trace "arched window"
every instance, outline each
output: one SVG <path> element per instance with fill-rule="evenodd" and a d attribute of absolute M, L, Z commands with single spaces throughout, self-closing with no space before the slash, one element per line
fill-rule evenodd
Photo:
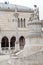
<path fill-rule="evenodd" d="M 21 17 L 21 29 L 23 26 L 23 19 Z"/>
<path fill-rule="evenodd" d="M 13 36 L 10 41 L 10 46 L 12 50 L 15 46 L 16 37 L 14 36 Z"/>
<path fill-rule="evenodd" d="M 8 49 L 9 45 L 9 41 L 7 37 L 5 36 L 4 36 L 1 41 L 1 46 L 3 50 L 6 49 Z"/>
<path fill-rule="evenodd" d="M 19 43 L 20 49 L 23 49 L 25 44 L 25 39 L 22 35 L 19 39 Z"/>
<path fill-rule="evenodd" d="M 24 28 L 25 26 L 25 17 L 24 19 Z"/>
<path fill-rule="evenodd" d="M 20 19 L 18 17 L 18 27 L 20 27 Z"/>

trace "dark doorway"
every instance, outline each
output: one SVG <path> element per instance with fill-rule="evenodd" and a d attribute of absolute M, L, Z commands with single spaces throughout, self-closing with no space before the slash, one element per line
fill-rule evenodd
<path fill-rule="evenodd" d="M 10 46 L 11 48 L 15 47 L 15 44 L 16 38 L 17 37 L 13 36 L 10 41 Z"/>
<path fill-rule="evenodd" d="M 20 49 L 23 49 L 25 44 L 25 39 L 22 35 L 19 39 L 19 43 Z"/>
<path fill-rule="evenodd" d="M 2 39 L 1 44 L 2 49 L 5 50 L 3 49 L 8 49 L 9 45 L 9 41 L 7 37 L 5 35 Z"/>

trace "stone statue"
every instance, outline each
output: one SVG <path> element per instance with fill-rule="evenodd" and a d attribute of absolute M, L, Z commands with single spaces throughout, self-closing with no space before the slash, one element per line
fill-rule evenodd
<path fill-rule="evenodd" d="M 34 4 L 35 10 L 34 8 L 34 13 L 32 13 L 29 19 L 29 21 L 38 20 L 39 20 L 39 8 L 35 5 Z"/>
<path fill-rule="evenodd" d="M 35 8 L 34 13 L 34 18 L 35 20 L 39 20 L 39 7 L 38 9 L 37 5 L 34 5 Z"/>

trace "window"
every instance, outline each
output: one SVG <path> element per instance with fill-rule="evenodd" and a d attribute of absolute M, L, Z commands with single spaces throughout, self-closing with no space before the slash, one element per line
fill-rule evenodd
<path fill-rule="evenodd" d="M 23 19 L 21 18 L 20 20 L 18 17 L 18 27 L 24 28 L 25 26 L 26 28 L 25 23 L 25 18 Z"/>
<path fill-rule="evenodd" d="M 23 26 L 23 19 L 21 17 L 21 29 Z"/>
<path fill-rule="evenodd" d="M 22 26 L 22 17 L 21 19 L 21 28 Z"/>
<path fill-rule="evenodd" d="M 20 27 L 20 19 L 18 17 L 18 27 Z"/>
<path fill-rule="evenodd" d="M 25 26 L 25 17 L 24 19 L 24 28 Z"/>

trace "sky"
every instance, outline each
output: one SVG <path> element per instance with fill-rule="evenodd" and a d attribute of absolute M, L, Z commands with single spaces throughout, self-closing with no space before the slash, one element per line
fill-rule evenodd
<path fill-rule="evenodd" d="M 10 3 L 8 4 L 14 4 L 19 5 L 26 6 L 30 8 L 34 8 L 34 5 L 37 5 L 39 8 L 39 14 L 40 20 L 43 20 L 43 0 L 0 0 L 0 4 L 2 1 L 4 3 L 6 1 Z"/>

